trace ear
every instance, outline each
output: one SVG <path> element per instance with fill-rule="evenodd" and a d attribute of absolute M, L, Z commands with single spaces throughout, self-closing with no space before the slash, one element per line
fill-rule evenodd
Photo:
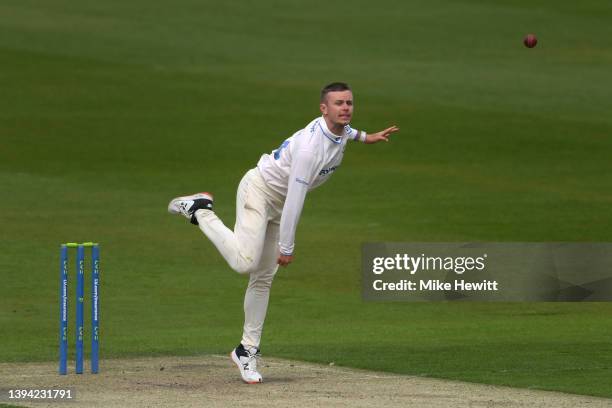
<path fill-rule="evenodd" d="M 325 103 L 321 103 L 320 106 L 320 110 L 323 115 L 326 115 L 327 113 L 327 105 Z"/>

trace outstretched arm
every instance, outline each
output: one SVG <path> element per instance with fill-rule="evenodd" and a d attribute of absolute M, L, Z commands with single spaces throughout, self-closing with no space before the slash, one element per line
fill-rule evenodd
<path fill-rule="evenodd" d="M 395 132 L 400 131 L 398 127 L 394 125 L 388 128 L 376 133 L 370 134 L 366 134 L 365 143 L 368 144 L 373 144 L 382 141 L 389 142 L 389 136 Z"/>

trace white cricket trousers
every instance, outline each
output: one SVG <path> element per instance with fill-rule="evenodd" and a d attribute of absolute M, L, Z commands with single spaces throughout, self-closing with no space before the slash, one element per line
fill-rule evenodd
<path fill-rule="evenodd" d="M 245 321 L 244 322 L 242 344 L 246 347 L 259 347 L 264 322 L 267 310 L 271 285 L 278 267 L 277 261 L 279 253 L 278 247 L 280 220 L 285 198 L 268 187 L 258 169 L 254 168 L 248 171 L 242 179 L 238 187 L 236 203 L 236 223 L 233 231 L 225 226 L 212 210 L 198 210 L 195 214 L 201 230 L 215 246 L 232 269 L 241 274 L 249 274 L 249 281 L 246 291 L 244 302 Z"/>

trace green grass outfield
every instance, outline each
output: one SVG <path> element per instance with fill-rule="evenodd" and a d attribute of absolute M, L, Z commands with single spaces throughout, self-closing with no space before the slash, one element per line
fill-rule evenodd
<path fill-rule="evenodd" d="M 57 355 L 59 243 L 69 241 L 99 241 L 102 253 L 102 357 L 227 353 L 240 339 L 245 278 L 231 272 L 209 242 L 184 219 L 166 214 L 167 203 L 173 196 L 204 190 L 215 192 L 217 213 L 229 224 L 233 224 L 235 191 L 242 174 L 289 135 L 318 115 L 318 89 L 332 80 L 347 80 L 355 89 L 355 127 L 373 131 L 396 122 L 402 129 L 390 144 L 348 146 L 344 162 L 330 182 L 309 196 L 298 231 L 296 262 L 276 276 L 263 343 L 263 354 L 394 372 L 612 397 L 612 303 L 577 303 L 363 303 L 360 297 L 360 245 L 370 241 L 612 241 L 612 75 L 612 5 L 601 1 L 503 1 L 207 2 L 198 0 L 166 2 L 108 0 L 104 2 L 5 0 L 0 4 L 0 290 L 0 361 L 54 360 Z M 522 36 L 535 31 L 541 42 L 531 51 L 522 46 Z"/>

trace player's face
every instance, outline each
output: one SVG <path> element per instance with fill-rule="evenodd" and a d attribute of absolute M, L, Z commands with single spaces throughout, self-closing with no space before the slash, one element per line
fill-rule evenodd
<path fill-rule="evenodd" d="M 321 112 L 327 117 L 329 121 L 335 125 L 345 126 L 345 125 L 349 124 L 352 118 L 353 110 L 353 97 L 352 92 L 347 90 L 348 91 L 342 91 L 330 92 L 326 95 L 326 99 L 320 106 Z"/>

